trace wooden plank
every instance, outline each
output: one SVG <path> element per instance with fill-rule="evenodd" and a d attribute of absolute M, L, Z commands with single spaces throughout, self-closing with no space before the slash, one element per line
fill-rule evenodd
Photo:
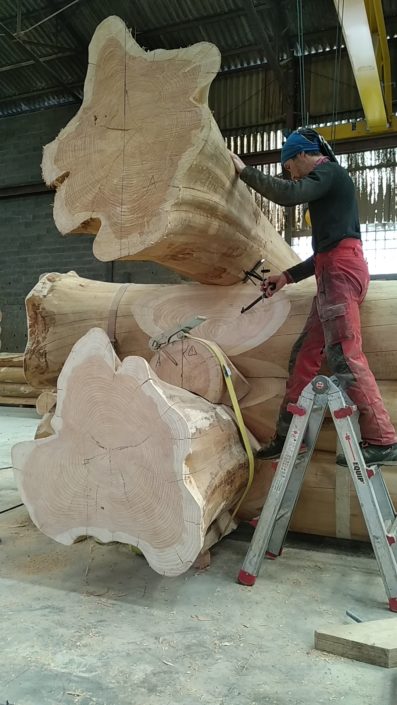
<path fill-rule="evenodd" d="M 315 648 L 319 650 L 324 651 L 340 656 L 388 668 L 397 667 L 397 618 L 390 618 L 386 619 L 345 625 L 334 625 L 322 630 L 315 631 Z"/>

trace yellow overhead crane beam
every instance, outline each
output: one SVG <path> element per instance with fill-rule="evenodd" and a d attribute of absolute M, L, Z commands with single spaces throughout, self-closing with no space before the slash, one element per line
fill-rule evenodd
<path fill-rule="evenodd" d="M 351 64 L 364 112 L 365 119 L 317 129 L 328 140 L 336 140 L 384 134 L 397 131 L 397 117 L 392 115 L 392 95 L 390 57 L 381 0 L 334 0 Z"/>

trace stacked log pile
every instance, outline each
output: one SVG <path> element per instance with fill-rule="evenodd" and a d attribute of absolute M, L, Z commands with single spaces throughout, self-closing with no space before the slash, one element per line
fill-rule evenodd
<path fill-rule="evenodd" d="M 290 350 L 304 323 L 311 305 L 314 284 L 304 283 L 292 286 L 243 315 L 240 308 L 252 298 L 253 287 L 249 284 L 218 288 L 196 284 L 154 286 L 130 284 L 126 289 L 114 320 L 115 346 L 121 359 L 129 355 L 139 355 L 145 358 L 162 379 L 190 390 L 214 402 L 228 404 L 218 368 L 210 354 L 204 361 L 197 342 L 189 339 L 168 345 L 153 355 L 148 344 L 150 338 L 198 315 L 206 316 L 206 320 L 192 332 L 195 336 L 215 341 L 225 352 L 238 372 L 236 385 L 244 420 L 248 428 L 261 443 L 267 440 L 274 434 L 279 405 L 283 397 Z M 107 332 L 109 328 L 109 312 L 120 285 L 83 279 L 71 272 L 67 274 L 52 273 L 41 279 L 27 298 L 29 333 L 25 362 L 27 378 L 38 388 L 53 384 L 74 344 L 95 325 Z M 356 499 L 345 470 L 335 466 L 336 432 L 329 415 L 319 436 L 316 450 L 291 527 L 297 531 L 335 536 L 365 538 L 367 534 Z M 397 282 L 373 281 L 361 310 L 363 345 L 393 422 L 397 424 L 397 358 L 395 351 L 397 336 Z M 272 475 L 272 462 L 257 462 L 253 486 L 239 512 L 240 519 L 250 519 L 258 515 L 266 497 Z M 384 471 L 390 490 L 397 503 L 397 484 L 392 469 Z M 210 359 L 212 368 L 203 370 Z M 344 501 L 348 491 L 349 501 Z"/>
<path fill-rule="evenodd" d="M 247 460 L 232 415 L 227 412 L 228 397 L 217 364 L 202 340 L 217 342 L 227 357 L 247 426 L 261 442 L 272 436 L 287 374 L 289 353 L 309 313 L 315 287 L 313 281 L 290 287 L 242 315 L 241 309 L 259 294 L 250 282 L 243 284 L 244 273 L 262 258 L 274 274 L 294 264 L 298 259 L 258 209 L 246 186 L 238 180 L 223 140 L 207 104 L 208 89 L 219 67 L 219 53 L 212 45 L 201 44 L 179 51 L 143 52 L 119 18 L 109 18 L 99 26 L 90 45 L 89 64 L 82 106 L 70 123 L 44 151 L 43 174 L 47 183 L 57 187 L 53 216 L 60 231 L 94 235 L 93 252 L 100 260 L 129 259 L 157 261 L 196 281 L 177 285 L 112 284 L 81 279 L 76 273 L 44 275 L 26 299 L 29 337 L 24 360 L 26 381 L 37 390 L 57 385 L 57 399 L 42 400 L 43 422 L 36 441 L 16 445 L 13 455 L 18 483 L 31 516 L 43 532 L 67 544 L 82 535 L 93 535 L 104 541 L 117 540 L 138 545 L 156 570 L 169 576 L 184 572 L 206 546 L 206 534 L 220 538 L 214 527 L 237 504 L 247 480 Z M 292 525 L 298 531 L 362 537 L 365 532 L 350 493 L 345 471 L 335 468 L 336 434 L 327 420 Z M 396 382 L 397 282 L 373 282 L 362 312 L 364 348 L 395 420 L 393 386 Z M 271 463 L 257 462 L 253 487 L 239 509 L 239 518 L 251 519 L 260 512 L 272 479 Z M 168 344 L 153 354 L 148 341 L 199 316 L 206 317 L 188 339 Z"/>
<path fill-rule="evenodd" d="M 0 405 L 27 406 L 35 406 L 37 398 L 40 392 L 27 383 L 24 372 L 23 365 L 23 353 L 0 353 Z"/>

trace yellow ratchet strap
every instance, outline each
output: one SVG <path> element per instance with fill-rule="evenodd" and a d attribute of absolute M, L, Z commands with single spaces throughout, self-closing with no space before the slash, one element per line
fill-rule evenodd
<path fill-rule="evenodd" d="M 254 458 L 248 435 L 232 380 L 231 375 L 231 371 L 227 364 L 222 350 L 216 343 L 187 334 L 185 334 L 189 339 L 197 340 L 206 346 L 209 350 L 213 352 L 217 359 L 220 365 L 231 401 L 236 418 L 239 430 L 248 458 L 248 479 L 246 487 L 233 512 L 223 534 L 224 535 L 230 524 L 236 515 L 243 501 L 246 497 L 253 481 L 254 473 Z"/>

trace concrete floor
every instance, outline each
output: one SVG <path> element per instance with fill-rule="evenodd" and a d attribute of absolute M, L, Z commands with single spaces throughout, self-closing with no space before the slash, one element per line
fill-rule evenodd
<path fill-rule="evenodd" d="M 254 589 L 238 586 L 234 579 L 247 549 L 248 528 L 243 528 L 214 548 L 211 567 L 205 573 L 193 570 L 176 579 L 163 578 L 151 570 L 143 559 L 121 545 L 101 546 L 90 540 L 64 548 L 37 532 L 23 507 L 0 514 L 0 597 L 2 649 L 0 663 L 0 704 L 27 705 L 226 705 L 315 705 L 340 701 L 349 705 L 397 705 L 397 672 L 316 652 L 313 648 L 314 630 L 327 624 L 344 623 L 347 607 L 366 619 L 395 618 L 387 609 L 384 590 L 375 562 L 366 546 L 337 547 L 293 540 L 278 561 L 266 561 Z M 31 410 L 0 408 L 0 468 L 10 466 L 9 449 L 12 442 L 32 437 L 37 420 Z M 18 503 L 18 497 L 8 470 L 0 470 L 0 510 Z"/>

